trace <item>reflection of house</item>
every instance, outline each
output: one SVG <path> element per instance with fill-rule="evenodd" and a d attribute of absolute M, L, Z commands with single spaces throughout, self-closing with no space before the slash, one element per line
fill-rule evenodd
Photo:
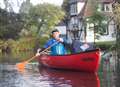
<path fill-rule="evenodd" d="M 90 1 L 86 0 L 69 0 L 69 7 L 70 9 L 69 14 L 70 12 L 69 16 L 70 16 L 68 23 L 67 32 L 67 36 L 73 40 L 73 39 L 77 39 L 83 41 L 85 35 L 84 30 L 86 30 L 86 37 L 88 42 L 93 42 L 94 40 L 94 32 L 92 28 L 93 28 L 95 27 L 91 24 L 88 24 L 88 22 L 86 28 L 84 25 L 84 18 L 91 16 L 93 11 L 92 7 L 92 3 L 90 6 L 90 3 L 87 3 Z M 112 2 L 113 4 L 114 0 L 98 0 L 98 7 L 97 11 L 99 11 L 103 13 L 109 18 L 107 22 L 108 26 L 104 30 L 105 33 L 103 35 L 99 36 L 97 35 L 99 40 L 96 39 L 96 41 L 109 41 L 113 40 L 111 41 L 115 40 L 115 26 L 114 21 L 115 20 L 111 19 L 112 15 Z M 83 31 L 82 33 L 80 32 Z"/>

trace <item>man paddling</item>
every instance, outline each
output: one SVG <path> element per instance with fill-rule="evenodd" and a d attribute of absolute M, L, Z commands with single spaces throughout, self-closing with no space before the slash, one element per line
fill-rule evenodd
<path fill-rule="evenodd" d="M 52 38 L 49 40 L 47 42 L 41 50 L 39 48 L 36 55 L 37 56 L 41 55 L 39 53 L 43 51 L 45 49 L 51 46 L 50 51 L 51 51 L 51 55 L 62 55 L 66 54 L 66 50 L 63 44 L 64 42 L 64 40 L 63 39 L 59 37 L 60 33 L 57 29 L 54 30 L 50 33 L 52 33 Z M 52 45 L 53 45 L 53 46 L 52 47 Z"/>

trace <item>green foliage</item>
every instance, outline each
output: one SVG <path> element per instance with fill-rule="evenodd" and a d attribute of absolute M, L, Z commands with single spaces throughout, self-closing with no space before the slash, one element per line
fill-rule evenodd
<path fill-rule="evenodd" d="M 38 42 L 39 42 L 39 46 L 41 46 L 41 42 L 43 41 L 39 41 L 41 40 L 34 37 L 23 37 L 25 38 L 21 38 L 18 40 L 14 42 L 16 43 L 13 43 L 13 50 L 14 52 L 25 51 L 32 51 Z"/>
<path fill-rule="evenodd" d="M 92 16 L 89 17 L 90 21 L 88 22 L 91 22 L 95 24 L 97 22 L 98 23 L 102 21 L 103 19 L 104 21 L 104 16 L 106 16 L 101 13 L 96 11 L 97 12 L 94 12 Z"/>
<path fill-rule="evenodd" d="M 39 45 L 40 43 L 39 47 L 43 47 L 43 46 L 47 41 L 49 38 L 47 37 L 43 37 L 39 38 Z"/>
<path fill-rule="evenodd" d="M 116 23 L 120 24 L 120 4 L 119 3 L 115 3 L 114 6 L 113 10 L 114 14 L 114 17 L 116 21 Z"/>
<path fill-rule="evenodd" d="M 117 36 L 117 40 L 116 43 L 117 41 L 116 47 L 117 45 L 118 58 L 120 58 L 120 53 L 119 55 L 120 51 L 120 4 L 119 3 L 115 3 L 114 6 L 113 10 L 114 16 L 115 22 L 116 20 L 117 28 L 117 33 L 116 38 Z"/>
<path fill-rule="evenodd" d="M 114 41 L 96 42 L 96 47 L 101 48 L 101 50 L 108 50 L 109 48 L 111 48 L 109 51 L 111 50 L 115 50 L 116 45 Z M 111 47 L 112 47 L 112 48 Z"/>
<path fill-rule="evenodd" d="M 1 14 L 0 15 L 0 39 L 11 39 L 9 38 L 15 39 L 19 38 L 19 35 L 24 37 L 25 36 L 38 36 L 38 35 L 40 36 L 50 33 L 50 32 L 54 27 L 57 24 L 62 20 L 60 19 L 63 19 L 65 14 L 64 11 L 62 11 L 61 7 L 52 5 L 53 4 L 49 4 L 45 3 L 46 4 L 40 4 L 36 6 L 32 6 L 32 4 L 28 1 L 24 2 L 23 3 L 20 10 L 21 13 L 19 14 L 17 14 L 13 12 L 8 12 L 2 9 L 0 9 Z M 22 33 L 21 31 L 22 29 Z"/>
<path fill-rule="evenodd" d="M 0 9 L 1 14 L 0 15 L 0 39 L 7 39 L 12 38 L 14 39 L 18 38 L 19 34 L 19 33 L 21 30 L 23 26 L 22 27 L 23 23 L 21 19 L 21 16 L 18 14 L 13 13 L 5 11 L 6 10 Z"/>
<path fill-rule="evenodd" d="M 45 43 L 49 36 L 50 31 L 54 28 L 54 26 L 60 22 L 64 17 L 65 14 L 61 7 L 50 4 L 44 3 L 45 4 L 41 4 L 34 6 L 32 6 L 30 2 L 24 2 L 20 10 L 21 13 L 19 15 L 19 13 L 17 14 L 12 12 L 8 12 L 2 9 L 0 9 L 0 41 L 0 45 L 0 52 L 2 48 L 8 47 L 10 48 L 12 52 L 27 51 L 32 50 L 36 47 L 36 43 L 37 45 L 38 43 L 39 47 L 42 47 L 44 43 Z M 28 7 L 29 4 L 29 9 Z M 27 8 L 27 12 L 26 10 Z"/>
<path fill-rule="evenodd" d="M 29 11 L 33 5 L 32 4 L 30 1 L 31 0 L 25 0 L 27 1 L 23 1 L 22 5 L 21 3 L 20 11 L 19 9 L 20 14 L 23 14 L 23 16 L 29 13 Z"/>
<path fill-rule="evenodd" d="M 9 47 L 12 53 L 16 53 L 28 51 L 33 51 L 37 44 L 38 44 L 38 45 L 37 49 L 39 47 L 43 47 L 43 46 L 48 39 L 48 37 L 42 37 L 38 38 L 34 37 L 22 37 L 18 40 L 9 39 L 6 41 L 0 40 L 0 51 L 1 53 L 1 49 L 4 48 Z"/>
<path fill-rule="evenodd" d="M 87 23 L 92 24 L 94 25 L 94 31 L 95 31 L 95 33 L 100 34 L 100 35 L 103 35 L 105 32 L 107 28 L 108 25 L 108 17 L 106 15 L 105 16 L 103 12 L 98 11 L 98 6 L 99 5 L 98 2 L 94 0 L 91 0 L 86 3 L 92 4 L 90 5 L 91 6 L 91 9 L 93 12 L 92 12 L 92 15 L 88 17 L 86 17 L 86 21 Z M 93 4 L 93 3 L 95 3 Z M 95 2 L 94 1 L 95 1 Z"/>
<path fill-rule="evenodd" d="M 26 27 L 29 31 L 33 31 L 33 26 L 34 28 L 34 35 L 36 31 L 36 35 L 41 35 L 48 34 L 51 30 L 52 29 L 53 29 L 55 25 L 59 23 L 61 20 L 62 19 L 64 18 L 64 13 L 60 7 L 52 5 L 53 4 L 49 4 L 45 3 L 46 4 L 41 4 L 34 6 L 30 9 L 29 14 L 27 16 L 26 23 Z"/>
<path fill-rule="evenodd" d="M 63 20 L 66 24 L 68 22 L 69 16 L 70 6 L 69 8 L 70 4 L 69 6 L 69 0 L 63 0 L 62 9 L 64 10 L 65 14 L 64 20 Z"/>

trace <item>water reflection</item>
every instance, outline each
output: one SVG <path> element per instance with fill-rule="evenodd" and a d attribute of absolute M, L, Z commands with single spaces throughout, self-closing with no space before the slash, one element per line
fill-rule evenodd
<path fill-rule="evenodd" d="M 0 66 L 0 87 L 22 87 L 21 79 L 22 80 L 21 76 L 17 71 L 16 69 L 15 71 L 14 65 L 10 65 L 2 64 Z M 19 84 L 20 82 L 21 84 Z"/>
<path fill-rule="evenodd" d="M 68 71 L 62 70 L 49 69 L 45 68 L 40 68 L 40 72 L 42 76 L 47 77 L 47 80 L 50 80 L 50 83 L 51 87 L 100 87 L 100 81 L 98 75 L 94 73 L 77 72 Z"/>
<path fill-rule="evenodd" d="M 115 51 L 112 51 L 105 54 L 107 55 L 103 56 L 102 55 L 101 65 L 100 69 L 99 74 L 100 79 L 101 87 L 120 87 L 120 84 L 120 83 L 116 83 L 118 78 L 119 78 L 119 76 L 116 71 L 119 69 L 115 66 L 117 66 L 117 59 L 118 59 Z M 117 86 L 118 84 L 119 86 Z"/>
<path fill-rule="evenodd" d="M 0 87 L 120 87 L 120 82 L 119 84 L 120 78 L 119 69 L 116 64 L 117 64 L 116 61 L 117 60 L 116 55 L 108 56 L 110 55 L 105 56 L 105 58 L 102 58 L 100 70 L 98 73 L 98 75 L 96 74 L 80 72 L 67 71 L 61 70 L 57 70 L 38 67 L 38 63 L 31 63 L 27 64 L 27 65 L 24 71 L 18 71 L 14 64 L 15 64 L 16 61 L 20 61 L 27 60 L 23 58 L 29 58 L 34 54 L 23 54 L 20 56 L 15 55 L 16 58 L 9 57 L 11 56 L 9 55 L 4 55 L 6 56 L 1 58 L 3 59 L 0 59 L 1 63 L 0 64 Z M 113 53 L 115 52 L 110 52 Z M 115 71 L 117 70 L 118 72 Z M 18 57 L 20 58 L 17 58 Z M 14 65 L 11 65 L 12 64 Z"/>
<path fill-rule="evenodd" d="M 38 68 L 37 66 L 31 65 L 29 64 L 27 68 L 24 72 L 20 72 L 16 69 L 15 65 L 11 65 L 1 64 L 0 67 L 0 87 L 100 87 L 100 82 L 98 77 L 97 74 L 89 73 L 77 72 L 67 71 L 55 70 L 44 68 Z"/>

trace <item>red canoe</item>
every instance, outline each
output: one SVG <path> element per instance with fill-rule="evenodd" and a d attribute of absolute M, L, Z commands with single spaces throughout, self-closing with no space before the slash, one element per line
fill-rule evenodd
<path fill-rule="evenodd" d="M 100 50 L 98 49 L 94 49 L 96 50 L 87 51 L 75 54 L 63 55 L 52 56 L 48 55 L 43 55 L 38 57 L 38 59 L 39 63 L 45 66 L 52 68 L 61 69 L 65 69 L 76 70 L 90 72 L 96 72 L 98 70 L 100 62 Z"/>

